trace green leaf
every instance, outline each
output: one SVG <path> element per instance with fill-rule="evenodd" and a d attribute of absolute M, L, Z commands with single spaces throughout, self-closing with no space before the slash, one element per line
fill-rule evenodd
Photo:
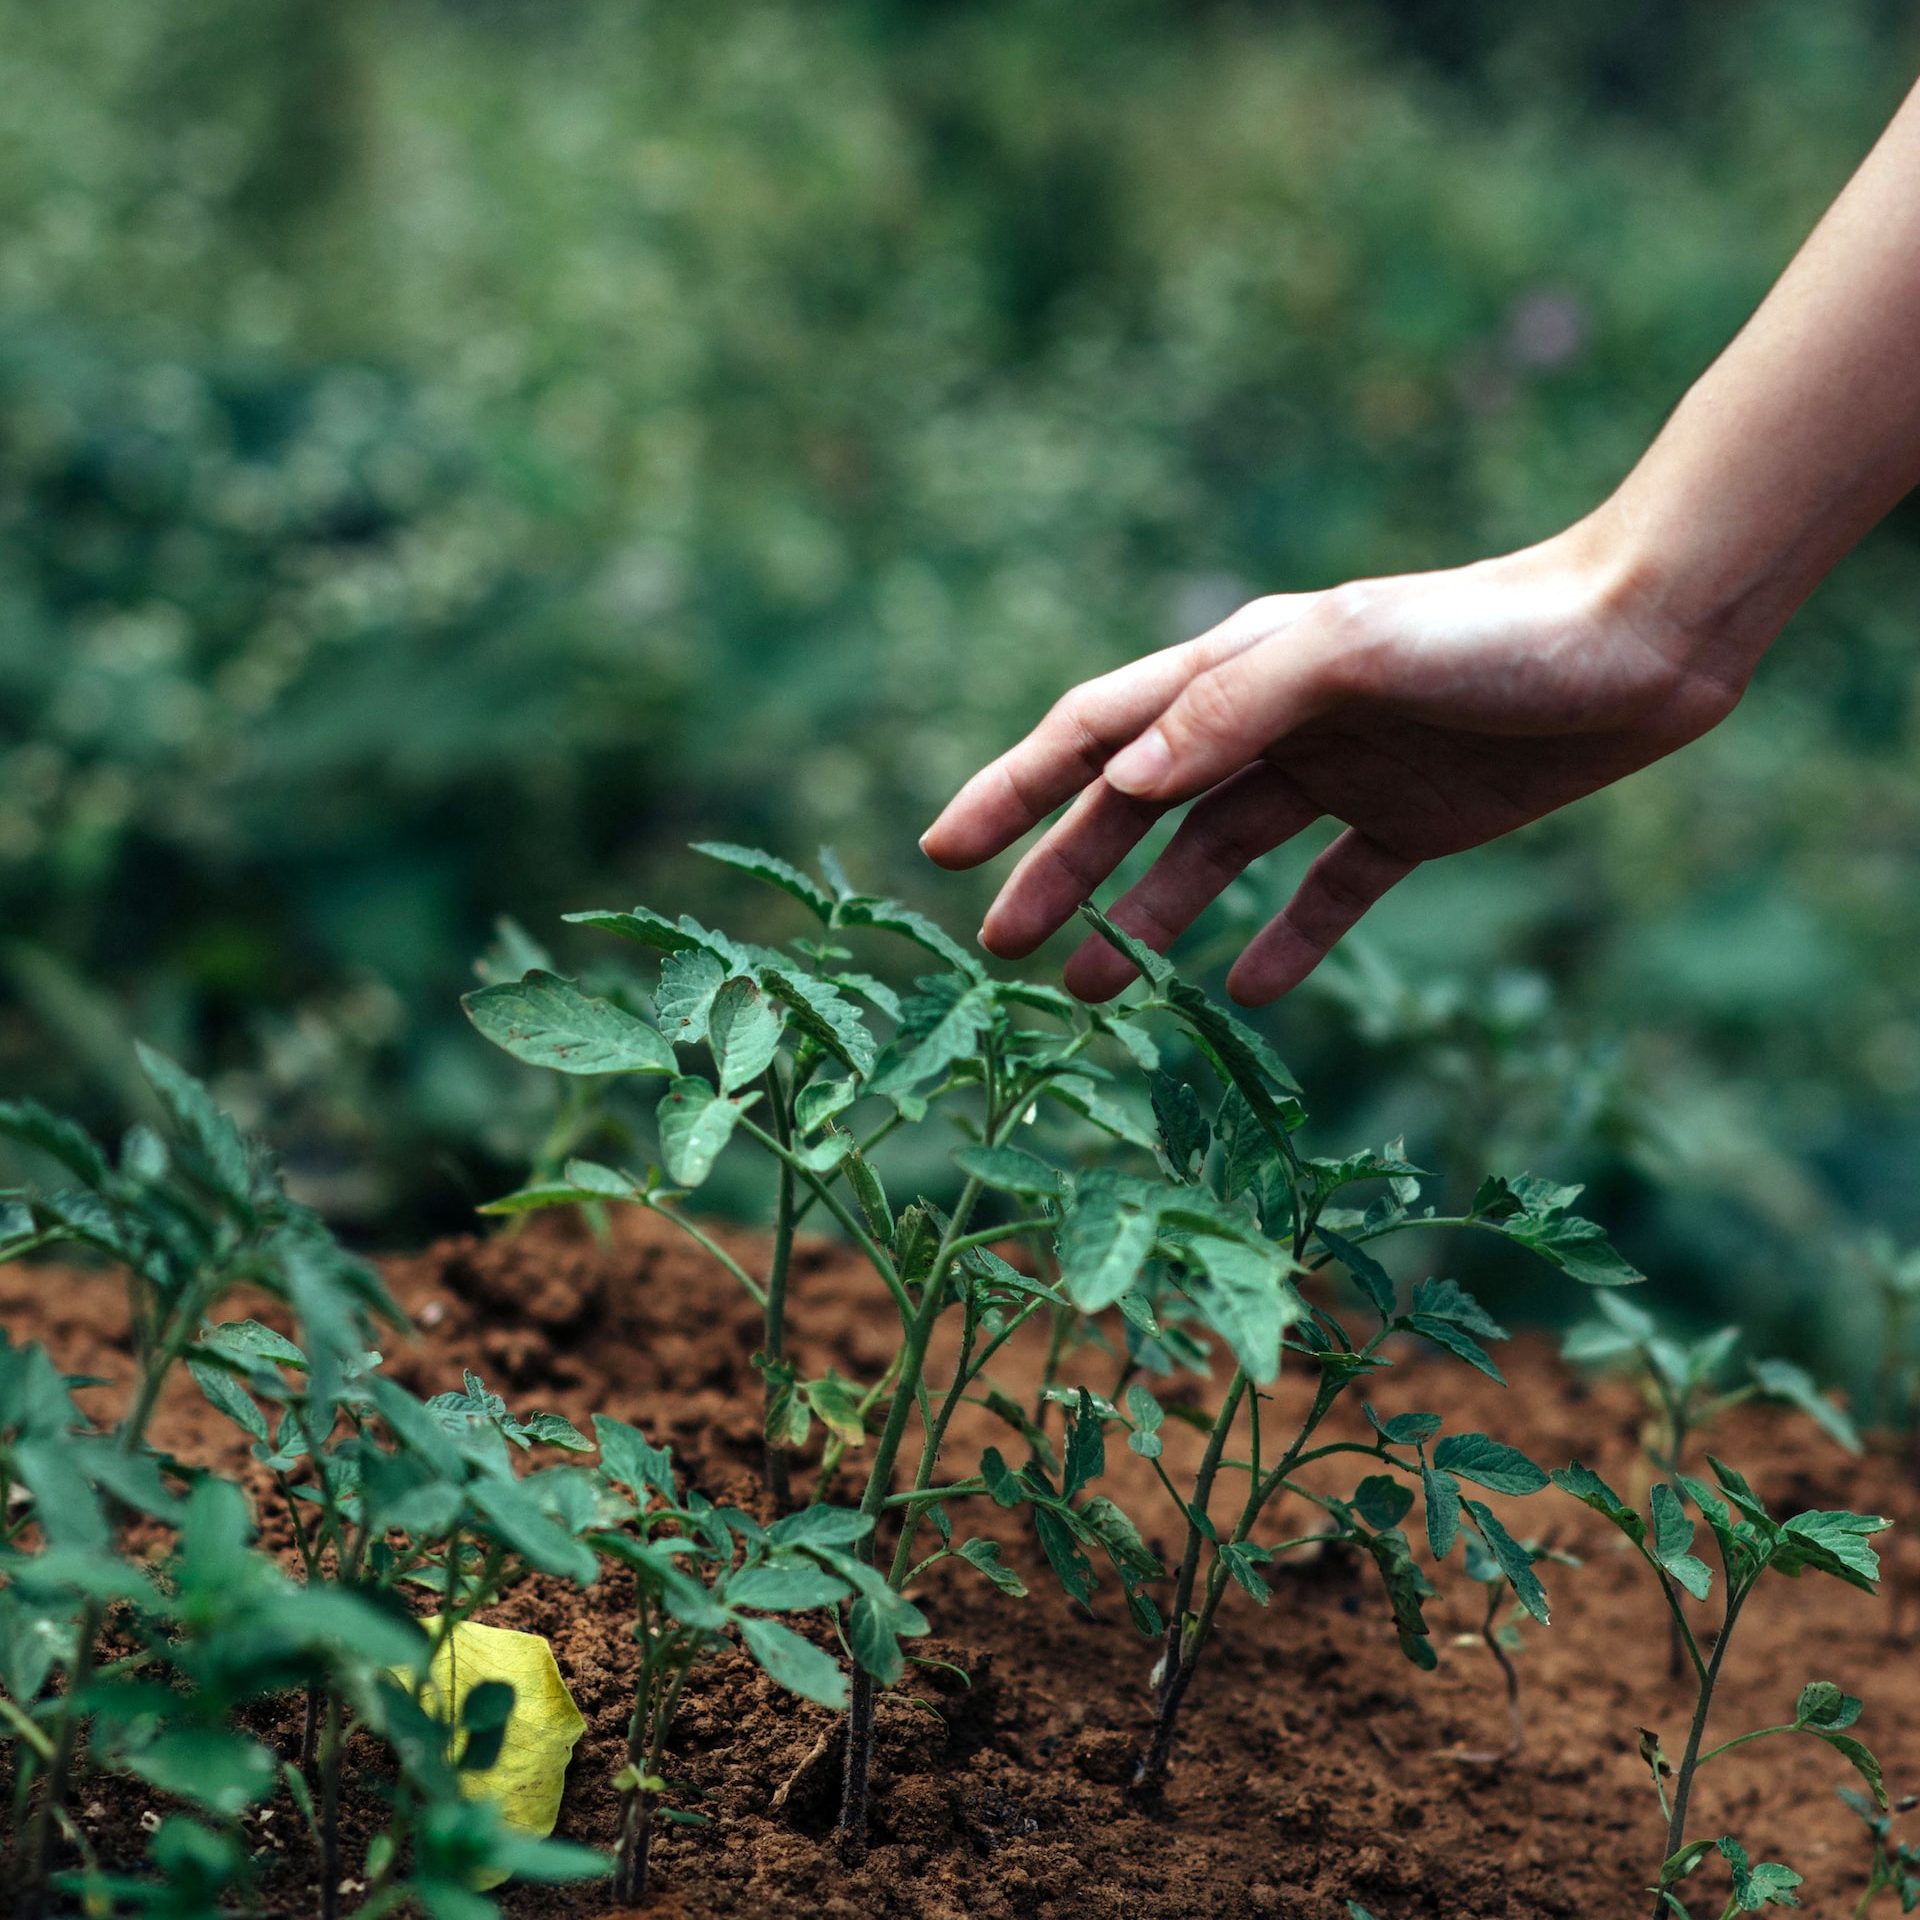
<path fill-rule="evenodd" d="M 1186 1254 L 1203 1269 L 1208 1284 L 1203 1288 L 1188 1287 L 1203 1318 L 1226 1342 L 1253 1382 L 1263 1385 L 1277 1377 L 1284 1330 L 1304 1316 L 1306 1309 L 1288 1279 L 1290 1264 L 1282 1250 L 1266 1242 L 1258 1246 L 1212 1234 L 1195 1234 L 1187 1244 Z"/>
<path fill-rule="evenodd" d="M 1505 1385 L 1505 1377 L 1487 1353 L 1454 1322 L 1414 1312 L 1402 1322 L 1406 1327 L 1451 1353 L 1498 1383 Z"/>
<path fill-rule="evenodd" d="M 989 1387 L 984 1402 L 987 1409 L 1021 1435 L 1033 1455 L 1050 1474 L 1057 1471 L 1057 1462 L 1051 1439 L 1028 1415 L 1023 1407 L 1001 1388 Z"/>
<path fill-rule="evenodd" d="M 259 1742 L 236 1733 L 210 1728 L 180 1728 L 161 1732 L 150 1744 L 120 1754 L 120 1764 L 161 1791 L 231 1817 L 266 1797 L 274 1788 L 278 1772 L 273 1752 Z"/>
<path fill-rule="evenodd" d="M 760 968 L 761 984 L 787 1007 L 792 1023 L 855 1074 L 864 1076 L 874 1063 L 877 1049 L 874 1037 L 864 1023 L 857 1008 L 828 983 L 794 972 L 768 966 Z"/>
<path fill-rule="evenodd" d="M 1876 1757 L 1862 1742 L 1850 1735 L 1810 1726 L 1807 1730 L 1823 1741 L 1850 1763 L 1859 1774 L 1879 1808 L 1885 1811 L 1889 1805 L 1881 1766 Z"/>
<path fill-rule="evenodd" d="M 1608 1484 L 1593 1471 L 1576 1461 L 1563 1469 L 1555 1470 L 1549 1477 L 1554 1485 L 1607 1519 L 1637 1545 L 1646 1539 L 1646 1525 L 1638 1513 L 1624 1503 Z"/>
<path fill-rule="evenodd" d="M 1198 1095 L 1190 1084 L 1170 1074 L 1156 1071 L 1149 1076 L 1149 1090 L 1154 1116 L 1169 1163 L 1180 1178 L 1190 1178 L 1198 1161 L 1207 1153 L 1212 1130 L 1200 1106 Z"/>
<path fill-rule="evenodd" d="M 745 1104 L 720 1096 L 707 1081 L 696 1076 L 675 1078 L 655 1112 L 667 1172 L 678 1187 L 693 1188 L 703 1183 L 733 1132 Z"/>
<path fill-rule="evenodd" d="M 1849 1580 L 1851 1584 L 1870 1586 L 1879 1579 L 1880 1567 L 1876 1552 L 1866 1544 L 1866 1537 L 1886 1530 L 1891 1523 L 1882 1517 L 1842 1511 L 1817 1511 L 1801 1513 L 1783 1523 L 1782 1531 L 1805 1563 Z"/>
<path fill-rule="evenodd" d="M 1062 1483 L 1064 1493 L 1070 1498 L 1105 1472 L 1105 1451 L 1103 1427 L 1086 1388 L 1079 1388 L 1077 1404 L 1068 1425 L 1067 1444 Z"/>
<path fill-rule="evenodd" d="M 845 1708 L 848 1681 L 839 1661 L 785 1625 L 769 1619 L 743 1615 L 738 1624 L 742 1640 L 758 1664 L 778 1684 L 794 1694 L 837 1712 Z"/>
<path fill-rule="evenodd" d="M 944 961 L 950 967 L 975 981 L 985 980 L 985 970 L 978 958 L 927 917 L 892 900 L 869 896 L 855 896 L 838 901 L 834 911 L 834 924 L 841 927 L 867 927 L 896 933 Z"/>
<path fill-rule="evenodd" d="M 678 1072 L 672 1049 L 656 1029 L 610 1002 L 583 993 L 573 981 L 537 971 L 512 984 L 482 988 L 464 996 L 461 1002 L 474 1026 L 489 1040 L 524 1062 L 572 1074 L 626 1073 L 671 1074 Z"/>
<path fill-rule="evenodd" d="M 748 978 L 729 979 L 714 997 L 708 1019 L 708 1041 L 716 1062 L 721 1093 L 731 1093 L 761 1076 L 775 1056 L 784 1026 L 781 1010 Z"/>
<path fill-rule="evenodd" d="M 1163 986 L 1174 978 L 1175 970 L 1171 962 L 1136 937 L 1123 931 L 1089 902 L 1081 906 L 1082 917 L 1154 986 Z"/>
<path fill-rule="evenodd" d="M 1852 1420 L 1821 1393 L 1809 1372 L 1796 1364 L 1780 1358 L 1752 1361 L 1750 1371 L 1765 1397 L 1782 1400 L 1805 1413 L 1846 1451 L 1857 1456 L 1862 1452 L 1862 1440 Z"/>
<path fill-rule="evenodd" d="M 1360 1246 L 1321 1225 L 1315 1229 L 1318 1239 L 1354 1279 L 1383 1320 L 1390 1320 L 1395 1312 L 1397 1290 L 1391 1276 L 1380 1262 Z"/>
<path fill-rule="evenodd" d="M 0 1102 L 0 1138 L 9 1138 L 44 1155 L 63 1166 L 92 1191 L 99 1189 L 109 1178 L 109 1168 L 104 1155 L 80 1126 L 31 1100 Z"/>
<path fill-rule="evenodd" d="M 1434 1449 L 1433 1464 L 1460 1478 L 1466 1479 L 1497 1493 L 1522 1496 L 1538 1492 L 1549 1484 L 1548 1475 L 1520 1451 L 1497 1441 L 1483 1433 L 1471 1432 L 1446 1436 Z"/>
<path fill-rule="evenodd" d="M 205 1087 L 161 1052 L 137 1041 L 134 1049 L 144 1075 L 182 1138 L 197 1152 L 217 1189 L 232 1198 L 245 1201 L 252 1188 L 252 1171 L 248 1149 L 233 1121 L 218 1107 Z"/>
<path fill-rule="evenodd" d="M 871 1517 L 855 1509 L 818 1503 L 782 1517 L 767 1528 L 769 1540 L 781 1545 L 826 1548 L 848 1548 L 866 1538 L 874 1530 Z"/>
<path fill-rule="evenodd" d="M 1802 1729 L 1829 1731 L 1843 1730 L 1858 1722 L 1865 1704 L 1831 1681 L 1817 1680 L 1804 1685 L 1796 1699 L 1795 1724 Z"/>
<path fill-rule="evenodd" d="M 906 1093 L 941 1079 L 955 1062 L 971 1057 L 994 1018 L 993 989 L 981 983 L 967 984 L 951 976 L 936 976 L 923 983 L 930 990 L 906 1001 L 900 1029 L 878 1060 L 868 1080 L 868 1091 L 878 1094 Z"/>
<path fill-rule="evenodd" d="M 683 914 L 678 925 L 642 906 L 627 912 L 595 909 L 568 913 L 561 916 L 566 923 L 587 925 L 670 955 L 700 948 L 712 954 L 730 971 L 738 955 L 734 944 L 723 936 L 711 932 Z"/>
<path fill-rule="evenodd" d="M 1064 1219 L 1058 1245 L 1063 1282 L 1069 1297 L 1083 1312 L 1094 1313 L 1110 1305 L 1132 1287 L 1156 1240 L 1157 1219 L 1152 1190 L 1139 1181 L 1109 1169 L 1096 1169 L 1077 1180 L 1073 1199 Z"/>
<path fill-rule="evenodd" d="M 1126 1398 L 1127 1411 L 1134 1425 L 1128 1439 L 1129 1449 L 1147 1459 L 1159 1458 L 1164 1448 L 1159 1432 L 1165 1420 L 1164 1411 L 1154 1395 L 1144 1386 L 1136 1383 L 1128 1387 Z"/>
<path fill-rule="evenodd" d="M 1374 1474 L 1362 1480 L 1352 1495 L 1350 1504 L 1368 1526 L 1378 1531 L 1396 1528 L 1412 1508 L 1413 1495 L 1399 1479 L 1389 1474 Z"/>
<path fill-rule="evenodd" d="M 689 947 L 666 958 L 654 998 L 656 1020 L 663 1036 L 673 1045 L 695 1045 L 706 1039 L 709 1014 L 715 998 L 727 978 L 725 965 L 713 953 L 702 947 Z"/>
<path fill-rule="evenodd" d="M 1390 1444 L 1400 1446 L 1420 1446 L 1431 1440 L 1441 1429 L 1443 1422 L 1441 1415 L 1425 1412 L 1409 1412 L 1383 1419 L 1371 1403 L 1364 1403 L 1363 1410 L 1370 1424 Z"/>
<path fill-rule="evenodd" d="M 1366 1536 L 1363 1543 L 1382 1576 L 1402 1650 L 1411 1662 L 1429 1672 L 1438 1664 L 1423 1616 L 1423 1602 L 1433 1594 L 1433 1588 L 1412 1557 L 1405 1535 L 1396 1528 Z"/>
<path fill-rule="evenodd" d="M 952 1158 L 962 1171 L 991 1189 L 1023 1197 L 1052 1200 L 1064 1197 L 1069 1190 L 1068 1178 L 1059 1170 L 1030 1153 L 1018 1148 L 969 1145 L 956 1150 Z"/>
<path fill-rule="evenodd" d="M 1765 1862 L 1750 1866 L 1746 1849 L 1731 1836 L 1723 1836 L 1715 1844 L 1730 1867 L 1735 1903 L 1741 1912 L 1757 1912 L 1771 1905 L 1798 1907 L 1800 1903 L 1791 1890 L 1802 1884 L 1802 1877 L 1782 1864 Z"/>
<path fill-rule="evenodd" d="M 824 1377 L 804 1383 L 803 1391 L 808 1405 L 826 1428 L 848 1445 L 856 1447 L 864 1444 L 866 1435 L 859 1388 L 830 1369 Z"/>
<path fill-rule="evenodd" d="M 1655 1484 L 1650 1497 L 1653 1517 L 1652 1552 L 1657 1563 L 1694 1598 L 1704 1600 L 1710 1591 L 1713 1576 L 1707 1565 L 1689 1551 L 1696 1529 L 1673 1488 L 1664 1482 Z"/>
<path fill-rule="evenodd" d="M 1461 1509 L 1461 1499 L 1458 1484 L 1449 1474 L 1436 1472 L 1424 1463 L 1421 1467 L 1426 1531 L 1430 1551 L 1437 1560 L 1445 1560 L 1458 1536 Z"/>
<path fill-rule="evenodd" d="M 1522 1605 L 1541 1624 L 1549 1624 L 1549 1608 L 1546 1593 L 1533 1569 L 1533 1555 L 1511 1536 L 1493 1513 L 1481 1502 L 1468 1498 L 1463 1504 Z"/>
<path fill-rule="evenodd" d="M 904 1664 L 897 1637 L 882 1615 L 873 1597 L 864 1593 L 848 1608 L 847 1627 L 848 1641 L 857 1663 L 884 1687 L 899 1679 Z"/>
<path fill-rule="evenodd" d="M 606 1473 L 644 1499 L 648 1492 L 656 1493 L 671 1504 L 675 1496 L 671 1449 L 654 1447 L 639 1429 L 610 1417 L 595 1414 L 591 1422 Z"/>
<path fill-rule="evenodd" d="M 1040 1088 L 1041 1097 L 1053 1100 L 1114 1137 L 1151 1153 L 1158 1145 L 1157 1136 L 1138 1122 L 1128 1108 L 1102 1090 L 1093 1080 L 1082 1075 L 1061 1073 L 1051 1077 Z"/>
<path fill-rule="evenodd" d="M 1011 1597 L 1026 1597 L 1028 1590 L 1016 1572 L 1004 1562 L 999 1541 L 974 1537 L 964 1542 L 954 1550 L 956 1555 L 982 1574 L 1001 1592 Z"/>
<path fill-rule="evenodd" d="M 1027 1492 L 1023 1484 L 1007 1465 L 997 1449 L 990 1447 L 983 1451 L 980 1470 L 990 1495 L 997 1505 L 1010 1509 L 1020 1505 L 1027 1499 Z"/>
<path fill-rule="evenodd" d="M 805 872 L 778 857 L 760 850 L 723 842 L 694 842 L 689 850 L 762 880 L 787 893 L 809 908 L 823 924 L 833 924 L 835 903 L 831 896 Z"/>

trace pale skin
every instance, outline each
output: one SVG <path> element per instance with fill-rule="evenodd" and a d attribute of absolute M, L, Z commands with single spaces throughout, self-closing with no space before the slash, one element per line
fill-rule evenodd
<path fill-rule="evenodd" d="M 1920 88 L 1916 90 L 1748 325 L 1692 389 L 1623 485 L 1587 519 L 1533 547 L 1463 567 L 1256 599 L 1211 631 L 1073 688 L 1024 740 L 971 778 L 925 834 L 921 846 L 941 867 L 968 868 L 999 854 L 1067 802 L 1066 811 L 1023 856 L 988 911 L 979 939 L 996 956 L 1022 958 L 1059 930 L 1163 814 L 1189 808 L 1163 853 L 1112 909 L 1116 922 L 1162 951 L 1247 867 L 1324 816 L 1345 827 L 1313 864 L 1284 910 L 1245 946 L 1227 981 L 1237 1001 L 1261 1005 L 1294 988 L 1374 903 L 1422 862 L 1482 845 L 1619 780 L 1690 742 L 1729 715 L 1766 650 L 1826 572 L 1920 479 Z M 1066 985 L 1089 1001 L 1112 997 L 1134 971 L 1106 942 L 1089 938 L 1066 962 Z"/>

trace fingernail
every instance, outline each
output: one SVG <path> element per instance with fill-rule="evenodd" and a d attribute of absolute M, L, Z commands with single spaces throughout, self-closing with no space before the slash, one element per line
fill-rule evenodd
<path fill-rule="evenodd" d="M 932 837 L 933 830 L 930 826 L 919 838 L 917 844 L 919 848 L 924 854 L 927 850 L 928 842 Z"/>
<path fill-rule="evenodd" d="M 1171 768 L 1172 756 L 1164 736 L 1156 726 L 1139 737 L 1106 764 L 1104 776 L 1108 784 L 1124 794 L 1143 797 L 1162 782 Z"/>

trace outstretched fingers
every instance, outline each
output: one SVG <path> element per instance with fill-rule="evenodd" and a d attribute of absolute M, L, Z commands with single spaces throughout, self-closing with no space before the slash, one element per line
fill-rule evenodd
<path fill-rule="evenodd" d="M 1356 829 L 1347 829 L 1314 861 L 1287 907 L 1248 944 L 1229 974 L 1227 986 L 1232 998 L 1244 1005 L 1261 1005 L 1280 997 L 1303 980 L 1360 918 L 1419 863 L 1393 853 Z"/>
<path fill-rule="evenodd" d="M 1148 872 L 1114 905 L 1110 916 L 1118 926 L 1163 952 L 1249 864 L 1296 834 L 1318 817 L 1318 809 L 1281 770 L 1262 762 L 1239 773 L 1196 804 Z M 1067 963 L 1064 976 L 1068 989 L 1086 1001 L 1102 1001 L 1119 992 L 1135 975 L 1135 969 L 1105 940 L 1094 936 L 1083 942 Z"/>
<path fill-rule="evenodd" d="M 1166 707 L 1192 672 L 1201 639 L 1153 654 L 1076 688 L 1063 697 L 1021 742 L 970 778 L 922 836 L 921 848 L 938 865 L 952 870 L 974 866 L 1000 852 L 1097 778 L 1108 757 Z"/>
<path fill-rule="evenodd" d="M 980 930 L 980 944 L 1005 960 L 1025 957 L 1057 931 L 1101 885 L 1165 810 L 1118 793 L 1097 778 L 1060 820 L 1021 859 L 990 908 Z"/>
<path fill-rule="evenodd" d="M 1166 708 L 1105 764 L 1108 784 L 1136 798 L 1170 806 L 1210 790 L 1334 704 L 1339 692 L 1336 676 L 1346 648 L 1337 616 L 1312 612 L 1271 629 L 1260 642 L 1226 656 L 1193 675 Z"/>

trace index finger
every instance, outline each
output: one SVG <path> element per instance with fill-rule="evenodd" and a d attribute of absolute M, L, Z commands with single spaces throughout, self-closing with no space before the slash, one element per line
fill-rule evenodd
<path fill-rule="evenodd" d="M 1105 762 L 1166 706 L 1195 669 L 1195 640 L 1143 658 L 1070 690 L 1023 740 L 970 778 L 921 838 L 921 849 L 938 865 L 951 869 L 972 867 L 1002 851 L 1096 778 Z"/>
<path fill-rule="evenodd" d="M 1156 652 L 1069 691 L 1021 742 L 969 779 L 920 840 L 922 850 L 938 865 L 952 870 L 974 866 L 1005 849 L 1097 777 L 1107 761 L 1160 714 L 1194 676 L 1243 650 L 1284 622 L 1308 595 L 1274 595 L 1247 604 L 1221 624 L 1194 639 Z"/>

